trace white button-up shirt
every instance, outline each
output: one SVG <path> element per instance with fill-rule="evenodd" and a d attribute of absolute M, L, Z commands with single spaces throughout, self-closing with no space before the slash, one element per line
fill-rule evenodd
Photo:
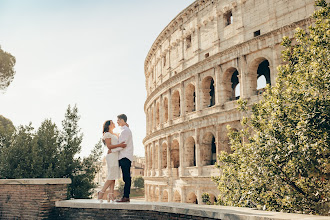
<path fill-rule="evenodd" d="M 121 127 L 121 131 L 119 137 L 119 143 L 125 142 L 125 143 L 127 146 L 120 151 L 119 152 L 119 160 L 126 157 L 127 158 L 131 161 L 133 161 L 133 142 L 132 133 L 130 129 L 129 129 L 126 125 Z"/>

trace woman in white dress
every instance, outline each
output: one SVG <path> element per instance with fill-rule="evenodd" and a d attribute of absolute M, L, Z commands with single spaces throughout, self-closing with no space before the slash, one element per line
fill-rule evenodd
<path fill-rule="evenodd" d="M 112 122 L 112 120 L 109 120 L 104 123 L 103 128 L 103 139 L 102 137 L 103 142 L 107 148 L 106 160 L 107 164 L 107 180 L 104 185 L 101 191 L 98 192 L 98 199 L 102 201 L 102 199 L 107 188 L 109 187 L 110 191 L 107 198 L 108 202 L 113 201 L 114 201 L 114 192 L 115 180 L 120 178 L 120 171 L 118 159 L 118 151 L 122 150 L 123 146 L 126 146 L 121 143 L 120 145 L 118 142 L 118 135 L 113 132 L 114 127 L 115 129 L 115 123 Z"/>

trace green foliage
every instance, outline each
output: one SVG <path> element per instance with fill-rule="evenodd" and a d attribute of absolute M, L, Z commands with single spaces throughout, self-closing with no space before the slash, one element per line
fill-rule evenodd
<path fill-rule="evenodd" d="M 0 90 L 5 90 L 10 84 L 14 78 L 15 73 L 14 68 L 16 61 L 15 57 L 13 56 L 9 53 L 2 50 L 0 45 Z"/>
<path fill-rule="evenodd" d="M 63 128 L 59 130 L 54 122 L 48 119 L 43 122 L 36 132 L 31 124 L 27 126 L 20 126 L 15 130 L 11 123 L 0 118 L 0 174 L 0 178 L 72 178 L 72 183 L 69 187 L 68 194 L 68 198 L 86 198 L 90 197 L 95 186 L 93 182 L 95 175 L 99 168 L 96 163 L 100 159 L 102 151 L 102 142 L 97 143 L 89 156 L 82 159 L 77 156 L 81 149 L 82 136 L 78 124 L 79 119 L 77 106 L 72 108 L 69 106 L 66 112 L 65 117 L 62 123 Z M 12 129 L 1 129 L 6 126 Z"/>
<path fill-rule="evenodd" d="M 9 145 L 10 143 L 11 138 L 12 134 L 15 130 L 15 128 L 11 120 L 10 120 L 6 118 L 1 115 L 0 116 L 0 156 L 1 154 L 1 149 Z"/>
<path fill-rule="evenodd" d="M 144 180 L 142 176 L 135 176 L 137 177 L 133 177 L 132 182 L 133 180 L 133 184 L 135 188 L 144 188 Z"/>
<path fill-rule="evenodd" d="M 205 192 L 205 193 L 202 194 L 202 202 L 208 205 L 211 205 L 210 199 L 210 195 L 209 194 Z"/>
<path fill-rule="evenodd" d="M 296 42 L 293 44 L 289 38 L 285 37 L 282 44 L 285 48 L 282 54 L 286 64 L 278 68 L 278 76 L 276 84 L 272 87 L 267 87 L 263 100 L 252 106 L 250 117 L 242 120 L 244 128 L 238 132 L 229 130 L 230 141 L 233 153 L 229 154 L 222 152 L 219 158 L 222 176 L 212 178 L 217 183 L 220 190 L 219 204 L 224 205 L 252 207 L 262 207 L 267 210 L 308 213 L 329 215 L 330 181 L 330 93 L 330 73 L 329 69 L 330 59 L 329 49 L 330 37 L 329 5 L 323 0 L 319 0 L 315 2 L 320 8 L 314 13 L 315 25 L 309 28 L 308 33 L 298 28 L 295 37 Z M 240 109 L 247 111 L 247 107 L 245 101 L 240 101 Z"/>

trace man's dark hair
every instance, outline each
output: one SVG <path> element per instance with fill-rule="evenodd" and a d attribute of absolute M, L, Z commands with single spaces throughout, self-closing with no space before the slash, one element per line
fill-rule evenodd
<path fill-rule="evenodd" d="M 121 114 L 116 117 L 119 119 L 123 119 L 126 123 L 127 121 L 127 116 L 125 114 Z"/>

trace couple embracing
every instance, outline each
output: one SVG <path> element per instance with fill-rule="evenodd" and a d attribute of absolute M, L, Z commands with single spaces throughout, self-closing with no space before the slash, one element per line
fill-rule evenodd
<path fill-rule="evenodd" d="M 131 162 L 133 159 L 133 143 L 131 130 L 129 128 L 127 122 L 127 117 L 125 114 L 117 115 L 117 123 L 120 127 L 120 133 L 116 134 L 112 131 L 115 127 L 115 123 L 111 120 L 106 121 L 103 126 L 103 143 L 107 146 L 108 150 L 106 157 L 107 167 L 107 180 L 104 185 L 101 191 L 98 192 L 98 199 L 102 201 L 102 199 L 107 188 L 109 187 L 110 191 L 108 195 L 107 200 L 113 202 L 114 200 L 114 192 L 115 180 L 120 178 L 120 167 L 122 172 L 123 180 L 125 183 L 124 190 L 124 194 L 122 198 L 115 202 L 130 202 L 129 196 L 130 192 L 131 182 L 131 177 L 130 172 Z"/>

